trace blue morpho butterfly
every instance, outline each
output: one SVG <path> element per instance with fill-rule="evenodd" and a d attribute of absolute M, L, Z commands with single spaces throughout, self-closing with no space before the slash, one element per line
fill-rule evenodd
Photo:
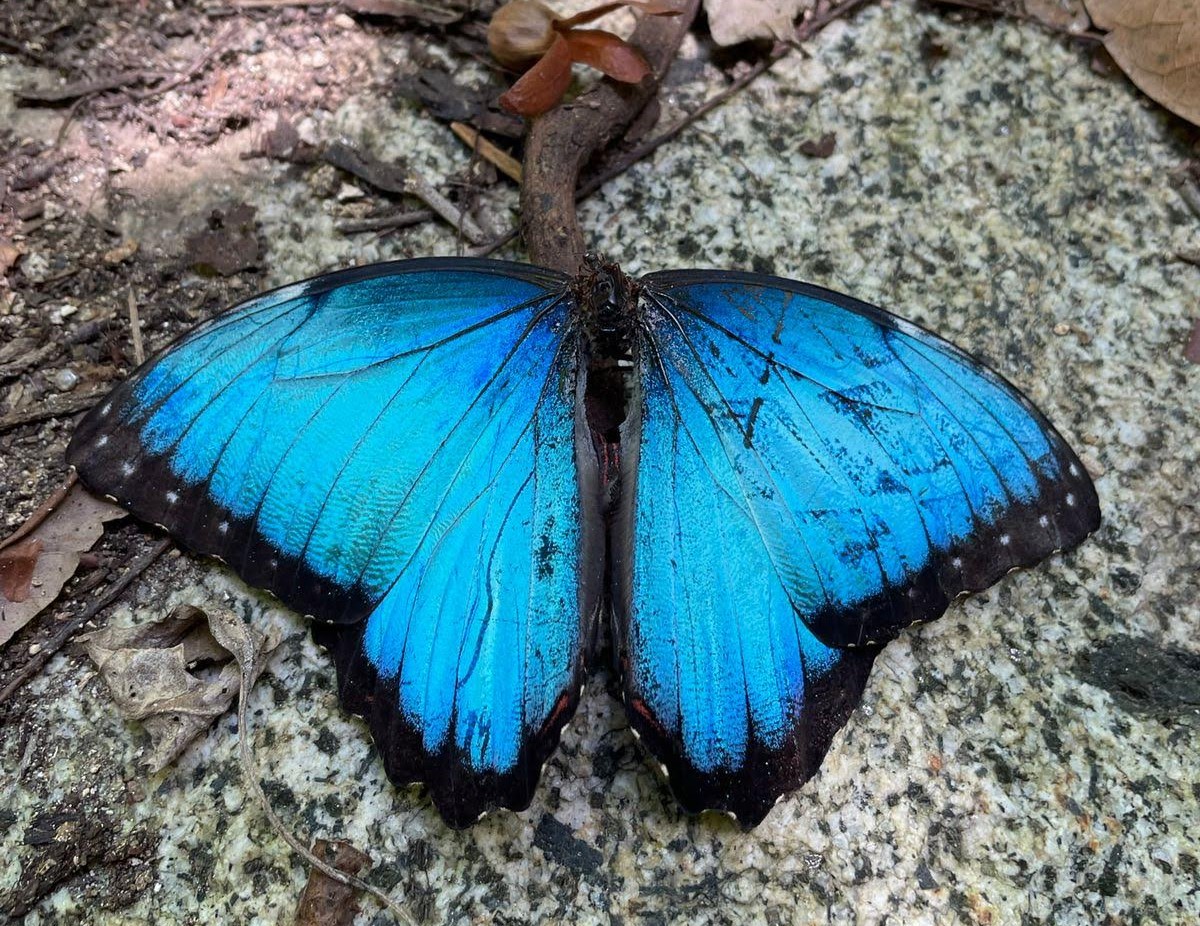
<path fill-rule="evenodd" d="M 336 658 L 342 703 L 369 723 L 389 776 L 398 783 L 423 782 L 448 823 L 465 827 L 496 806 L 523 810 L 578 701 L 605 620 L 629 718 L 687 810 L 721 809 L 754 826 L 781 796 L 809 779 L 860 697 L 874 656 L 903 626 L 939 617 L 952 599 L 1082 541 L 1100 522 L 1097 495 L 1080 461 L 1044 417 L 1008 382 L 939 337 L 870 305 L 809 285 L 757 274 L 683 270 L 629 279 L 615 266 L 591 257 L 577 279 L 523 264 L 469 259 L 424 259 L 362 267 L 319 277 L 256 297 L 200 326 L 142 367 L 82 421 L 67 452 L 85 482 L 318 621 L 314 634 Z"/>

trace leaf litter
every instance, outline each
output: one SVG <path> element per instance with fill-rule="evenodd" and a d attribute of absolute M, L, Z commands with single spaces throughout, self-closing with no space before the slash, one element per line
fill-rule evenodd
<path fill-rule="evenodd" d="M 63 586 L 75 573 L 83 557 L 102 536 L 105 522 L 127 517 L 123 508 L 92 495 L 76 482 L 59 501 L 36 512 L 26 523 L 0 546 L 0 646 L 4 645 L 24 626 L 57 599 Z"/>
<path fill-rule="evenodd" d="M 334 880 L 316 867 L 311 870 L 297 909 L 295 926 L 350 926 L 358 911 L 356 889 L 353 885 Z M 312 847 L 313 854 L 338 870 L 356 876 L 371 863 L 371 857 L 345 840 L 328 840 L 317 838 Z"/>
<path fill-rule="evenodd" d="M 705 0 L 704 6 L 713 40 L 719 45 L 727 46 L 750 40 L 763 39 L 786 41 L 791 37 L 796 19 L 815 7 L 815 0 Z"/>
<path fill-rule="evenodd" d="M 279 644 L 276 635 L 245 626 L 233 612 L 217 610 L 208 613 L 189 605 L 180 605 L 164 617 L 131 627 L 107 627 L 81 638 L 85 650 L 99 670 L 123 718 L 142 722 L 151 738 L 151 748 L 144 761 L 150 772 L 157 772 L 174 762 L 194 739 L 231 708 L 237 698 L 242 680 L 241 670 L 227 642 L 232 638 L 255 657 L 248 683 L 253 684 L 265 664 L 266 657 Z"/>
<path fill-rule="evenodd" d="M 1200 0 L 1086 0 L 1087 9 L 1097 27 L 1107 32 L 1103 45 L 1118 65 L 1140 90 L 1160 104 L 1193 124 L 1200 125 Z"/>

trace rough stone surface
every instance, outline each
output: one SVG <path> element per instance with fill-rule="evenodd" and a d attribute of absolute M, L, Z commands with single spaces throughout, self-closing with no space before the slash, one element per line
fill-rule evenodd
<path fill-rule="evenodd" d="M 636 271 L 675 266 L 743 267 L 809 279 L 900 311 L 974 351 L 1026 390 L 1078 449 L 1097 482 L 1106 521 L 1089 543 L 953 608 L 941 621 L 903 634 L 878 660 L 862 706 L 836 740 L 819 776 L 746 834 L 724 819 L 683 818 L 635 744 L 602 679 L 592 686 L 528 813 L 494 815 L 466 833 L 449 832 L 423 798 L 387 783 L 362 725 L 338 711 L 331 667 L 300 622 L 214 566 L 174 557 L 154 568 L 110 619 L 131 623 L 183 602 L 239 608 L 251 621 L 276 623 L 285 638 L 251 697 L 253 739 L 275 808 L 301 834 L 348 839 L 375 859 L 369 878 L 401 897 L 419 923 L 932 923 L 1183 924 L 1200 920 L 1200 766 L 1198 718 L 1200 369 L 1182 358 L 1200 290 L 1200 270 L 1173 257 L 1200 244 L 1200 222 L 1175 192 L 1168 174 L 1191 155 L 1182 128 L 1119 81 L 1092 72 L 1087 52 L 1026 25 L 984 19 L 955 25 L 924 8 L 900 3 L 870 10 L 821 38 L 586 204 L 581 218 L 593 244 Z M 0 896 L 12 896 L 53 858 L 54 814 L 73 813 L 93 835 L 93 858 L 32 907 L 25 924 L 237 923 L 291 921 L 307 872 L 272 832 L 239 780 L 234 718 L 222 720 L 172 768 L 147 780 L 136 765 L 146 737 L 120 719 L 88 662 L 73 652 L 58 656 L 24 692 L 20 720 L 0 730 Z M 438 225 L 370 242 L 336 237 L 312 183 L 292 170 L 256 164 L 187 190 L 190 197 L 241 196 L 259 208 L 272 284 L 355 260 L 455 251 L 454 236 Z M 437 179 L 467 158 L 446 130 L 406 104 L 365 93 L 312 120 L 321 133 L 369 134 L 378 155 L 401 154 Z M 694 41 L 676 68 L 664 117 L 669 120 L 719 87 L 719 74 Z M 833 131 L 838 140 L 830 158 L 805 157 L 800 146 Z M 516 199 L 496 192 L 483 210 L 504 216 Z M 356 924 L 391 922 L 366 900 Z M 1128 682 L 1119 654 L 1136 653 L 1139 683 Z M 147 211 L 139 238 L 162 219 Z"/>

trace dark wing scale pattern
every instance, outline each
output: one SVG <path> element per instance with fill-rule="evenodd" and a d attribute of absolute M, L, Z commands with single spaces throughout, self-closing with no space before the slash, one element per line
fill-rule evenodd
<path fill-rule="evenodd" d="M 639 367 L 642 391 L 624 436 L 625 490 L 618 540 L 632 550 L 632 562 L 616 574 L 615 607 L 627 706 L 633 723 L 665 766 L 684 806 L 729 810 L 752 826 L 780 796 L 814 773 L 831 738 L 858 701 L 877 647 L 910 623 L 937 618 L 957 594 L 987 587 L 1008 571 L 1079 543 L 1099 523 L 1097 497 L 1081 463 L 1041 415 L 1011 385 L 941 339 L 870 306 L 817 288 L 755 275 L 681 271 L 644 277 Z"/>
<path fill-rule="evenodd" d="M 347 705 L 368 719 L 390 774 L 399 782 L 424 781 L 449 822 L 465 826 L 491 806 L 526 807 L 542 764 L 576 705 L 599 596 L 599 557 L 581 567 L 580 554 L 593 551 L 600 517 L 579 490 L 595 467 L 585 454 L 576 462 L 577 393 L 583 386 L 580 347 L 563 278 L 544 270 L 502 262 L 434 259 L 376 266 L 322 277 L 259 297 L 200 327 L 143 368 L 82 422 L 67 453 L 85 483 L 172 532 L 188 548 L 225 559 L 248 581 L 274 591 L 285 603 L 330 624 L 316 635 L 333 648 Z"/>

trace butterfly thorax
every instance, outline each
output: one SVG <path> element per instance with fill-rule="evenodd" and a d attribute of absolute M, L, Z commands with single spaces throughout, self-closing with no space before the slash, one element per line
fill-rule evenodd
<path fill-rule="evenodd" d="M 585 256 L 584 268 L 572 285 L 593 368 L 597 365 L 619 364 L 627 365 L 632 357 L 636 325 L 637 284 L 622 272 L 618 265 L 593 254 Z"/>
<path fill-rule="evenodd" d="M 620 426 L 626 419 L 634 385 L 633 376 L 637 326 L 638 285 L 621 271 L 617 264 L 589 253 L 585 259 L 584 268 L 572 284 L 587 357 L 587 381 L 586 404 L 587 418 L 597 456 L 601 463 L 601 485 L 614 487 L 620 464 Z"/>

